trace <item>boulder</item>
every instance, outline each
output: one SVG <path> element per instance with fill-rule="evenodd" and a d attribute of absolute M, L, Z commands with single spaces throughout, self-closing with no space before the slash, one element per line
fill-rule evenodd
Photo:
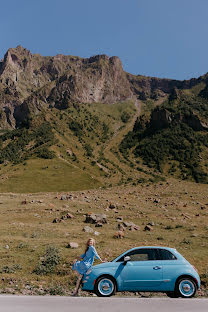
<path fill-rule="evenodd" d="M 122 216 L 118 216 L 117 219 L 118 222 L 122 222 L 123 221 L 123 217 Z"/>
<path fill-rule="evenodd" d="M 89 233 L 93 233 L 94 231 L 91 227 L 87 226 L 86 225 L 83 229 L 83 231 Z"/>
<path fill-rule="evenodd" d="M 111 209 L 115 209 L 116 207 L 116 205 L 115 205 L 111 203 L 110 202 L 109 208 Z"/>
<path fill-rule="evenodd" d="M 93 214 L 88 213 L 86 216 L 85 222 L 87 223 L 96 224 L 100 223 L 105 224 L 107 223 L 107 216 L 104 214 L 97 214 L 91 213 Z"/>
<path fill-rule="evenodd" d="M 118 223 L 118 230 L 121 231 L 125 231 L 125 227 L 122 225 L 124 224 Z"/>
<path fill-rule="evenodd" d="M 144 229 L 144 231 L 152 231 L 153 230 L 152 226 L 148 225 L 146 225 Z"/>
<path fill-rule="evenodd" d="M 78 243 L 74 242 L 71 242 L 65 247 L 74 249 L 79 247 Z"/>
<path fill-rule="evenodd" d="M 134 224 L 134 225 L 131 226 L 129 230 L 133 231 L 137 230 L 135 231 L 140 230 L 140 227 Z"/>
<path fill-rule="evenodd" d="M 132 222 L 123 222 L 123 225 L 126 227 L 130 227 L 135 224 Z"/>
<path fill-rule="evenodd" d="M 96 231 L 94 233 L 95 236 L 99 236 L 100 234 L 100 232 Z"/>
<path fill-rule="evenodd" d="M 60 219 L 59 218 L 55 218 L 52 223 L 59 223 L 60 221 Z"/>
<path fill-rule="evenodd" d="M 114 238 L 123 239 L 125 235 L 123 231 L 117 231 L 114 236 Z"/>
<path fill-rule="evenodd" d="M 95 224 L 95 227 L 102 227 L 103 225 L 103 224 L 99 222 Z"/>

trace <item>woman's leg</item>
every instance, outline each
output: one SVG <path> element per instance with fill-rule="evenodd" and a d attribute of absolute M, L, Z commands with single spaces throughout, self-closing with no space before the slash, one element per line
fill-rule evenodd
<path fill-rule="evenodd" d="M 83 275 L 82 275 L 77 272 L 78 277 L 77 280 L 75 289 L 72 295 L 77 295 L 79 290 L 80 285 L 82 280 Z"/>

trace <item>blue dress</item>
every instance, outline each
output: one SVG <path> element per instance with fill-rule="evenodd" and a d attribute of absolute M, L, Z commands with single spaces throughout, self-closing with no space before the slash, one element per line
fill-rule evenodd
<path fill-rule="evenodd" d="M 83 275 L 87 273 L 89 274 L 91 270 L 90 270 L 93 264 L 94 260 L 94 258 L 99 259 L 100 259 L 99 255 L 98 255 L 96 250 L 94 246 L 89 246 L 88 250 L 83 254 L 81 256 L 82 260 L 81 261 L 77 260 L 73 266 L 72 269 L 77 271 L 79 274 Z"/>

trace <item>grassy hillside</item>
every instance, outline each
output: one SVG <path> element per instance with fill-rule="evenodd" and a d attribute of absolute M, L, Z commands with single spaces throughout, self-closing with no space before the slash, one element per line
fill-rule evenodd
<path fill-rule="evenodd" d="M 0 191 L 4 192 L 8 191 L 21 192 L 33 192 L 69 190 L 77 190 L 109 185 L 111 177 L 114 177 L 115 183 L 119 182 L 121 176 L 124 171 L 120 166 L 120 162 L 115 163 L 111 158 L 104 155 L 105 148 L 109 145 L 113 138 L 130 126 L 133 126 L 132 121 L 137 112 L 133 101 L 129 101 L 111 105 L 95 104 L 75 104 L 67 109 L 62 111 L 52 108 L 29 120 L 26 127 L 10 131 L 2 131 L 0 138 L 1 151 L 0 154 Z"/>
<path fill-rule="evenodd" d="M 137 119 L 133 131 L 130 131 L 123 140 L 120 146 L 120 150 L 124 157 L 136 159 L 150 168 L 154 168 L 165 175 L 172 175 L 179 178 L 193 180 L 199 183 L 208 183 L 208 101 L 207 99 L 195 94 L 197 88 L 193 88 L 192 92 L 189 90 L 173 92 L 160 106 L 152 107 L 152 111 L 145 111 L 144 115 Z"/>
<path fill-rule="evenodd" d="M 72 260 L 81 254 L 84 248 L 85 241 L 91 236 L 95 238 L 97 249 L 102 258 L 106 258 L 110 261 L 124 251 L 132 247 L 143 245 L 157 245 L 173 247 L 183 254 L 199 271 L 202 279 L 203 294 L 207 294 L 204 289 L 208 282 L 207 269 L 208 257 L 207 253 L 208 243 L 207 239 L 208 230 L 207 226 L 208 208 L 207 186 L 184 181 L 170 180 L 166 182 L 161 182 L 157 184 L 149 184 L 93 190 L 65 193 L 61 192 L 32 194 L 19 194 L 9 193 L 0 195 L 0 207 L 1 211 L 0 230 L 1 241 L 0 248 L 1 252 L 0 267 L 1 274 L 0 293 L 47 294 L 68 294 L 73 287 L 75 281 L 75 277 L 71 269 Z M 85 213 L 106 213 L 108 222 L 99 228 L 85 222 Z M 48 246 L 52 246 L 49 254 L 55 259 L 60 255 L 61 259 L 58 265 L 49 267 L 49 273 L 45 272 L 40 273 L 40 261 L 46 261 L 47 257 L 44 255 Z M 139 226 L 139 230 L 132 231 L 126 228 L 123 239 L 113 238 L 118 229 L 118 224 L 122 217 L 125 222 L 132 222 Z M 55 218 L 60 218 L 68 213 L 73 214 L 74 219 L 67 219 L 57 223 L 52 223 Z M 98 236 L 92 233 L 85 233 L 82 228 L 88 224 L 94 231 L 100 232 Z M 75 242 L 79 244 L 78 250 L 67 248 L 69 242 Z M 145 225 L 152 224 L 151 231 L 144 231 Z M 114 210 L 109 208 L 110 203 L 116 205 Z"/>

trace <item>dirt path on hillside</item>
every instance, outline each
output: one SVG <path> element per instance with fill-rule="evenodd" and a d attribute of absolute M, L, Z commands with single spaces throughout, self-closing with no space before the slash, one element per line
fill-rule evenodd
<path fill-rule="evenodd" d="M 116 144 L 118 144 L 129 131 L 132 130 L 136 120 L 140 115 L 141 113 L 141 102 L 140 104 L 139 100 L 135 99 L 134 103 L 136 108 L 136 112 L 130 123 L 120 131 L 117 130 L 114 134 L 111 140 L 109 141 L 107 146 L 105 147 L 104 148 L 104 152 L 109 152 L 112 147 Z"/>

